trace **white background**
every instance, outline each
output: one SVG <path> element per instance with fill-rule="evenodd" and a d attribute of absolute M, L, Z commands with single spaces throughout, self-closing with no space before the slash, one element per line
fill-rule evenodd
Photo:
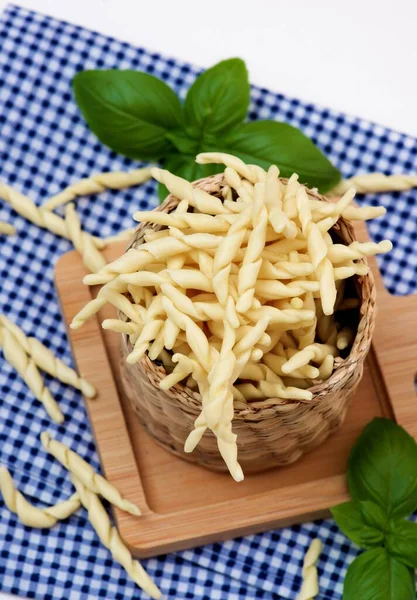
<path fill-rule="evenodd" d="M 417 4 L 414 0 L 83 0 L 13 0 L 19 4 L 171 56 L 181 58 L 202 66 L 209 66 L 223 58 L 239 56 L 246 60 L 253 83 L 377 122 L 397 130 L 417 136 L 417 37 L 416 33 Z M 0 0 L 0 8 L 7 3 Z"/>
<path fill-rule="evenodd" d="M 397 130 L 417 136 L 417 37 L 416 33 L 417 4 L 414 0 L 156 0 L 14 0 L 14 3 L 51 15 L 159 52 L 207 67 L 224 58 L 238 56 L 246 60 L 253 83 L 377 122 Z M 0 0 L 0 10 L 7 3 Z"/>

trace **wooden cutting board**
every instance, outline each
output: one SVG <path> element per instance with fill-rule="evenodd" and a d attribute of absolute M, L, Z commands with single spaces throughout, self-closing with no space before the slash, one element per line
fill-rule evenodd
<path fill-rule="evenodd" d="M 354 441 L 364 426 L 376 415 L 394 419 L 417 438 L 417 399 L 414 382 L 417 369 L 417 304 L 415 296 L 393 297 L 384 289 L 376 263 L 371 260 L 377 285 L 379 314 L 372 347 L 357 394 L 353 400 L 343 427 L 320 447 L 290 466 L 246 477 L 243 483 L 235 483 L 228 474 L 214 473 L 173 456 L 157 445 L 141 427 L 123 392 L 120 376 L 120 336 L 101 329 L 100 321 L 115 316 L 113 307 L 107 307 L 77 331 L 68 329 L 74 357 L 79 371 L 97 387 L 99 394 L 96 400 L 85 400 L 105 476 L 128 498 L 141 507 L 143 515 L 137 518 L 115 509 L 115 518 L 120 534 L 135 556 L 146 557 L 327 516 L 329 507 L 348 499 L 345 475 L 348 454 Z M 98 291 L 81 284 L 86 271 L 77 252 L 73 251 L 63 256 L 56 265 L 55 280 L 65 320 L 68 325 L 74 316 Z M 109 262 L 124 251 L 124 242 L 107 247 L 105 254 Z M 356 233 L 363 242 L 367 239 L 366 229 L 362 225 Z"/>

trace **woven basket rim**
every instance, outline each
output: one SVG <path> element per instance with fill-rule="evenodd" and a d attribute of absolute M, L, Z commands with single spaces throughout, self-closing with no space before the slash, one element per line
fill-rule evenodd
<path fill-rule="evenodd" d="M 355 276 L 358 294 L 360 300 L 358 328 L 349 354 L 346 358 L 337 360 L 337 365 L 332 374 L 328 379 L 309 388 L 313 395 L 312 401 L 272 398 L 266 399 L 260 402 L 254 401 L 249 403 L 243 408 L 235 407 L 234 419 L 250 419 L 250 415 L 256 415 L 259 419 L 259 412 L 268 413 L 275 413 L 286 405 L 289 410 L 294 409 L 305 402 L 311 405 L 318 403 L 327 393 L 331 392 L 335 385 L 339 386 L 342 379 L 347 378 L 361 360 L 362 348 L 366 342 L 366 336 L 368 332 L 373 330 L 376 314 L 375 307 L 369 301 L 375 294 L 374 278 L 371 269 L 366 276 Z M 175 395 L 184 408 L 189 407 L 201 406 L 201 397 L 199 393 L 180 383 L 176 383 L 168 392 Z M 222 172 L 193 182 L 193 186 L 208 192 L 218 194 L 225 180 Z M 159 381 L 163 379 L 167 373 L 164 367 L 153 362 L 146 354 L 136 366 L 146 375 L 148 371 Z M 351 243 L 356 240 L 353 227 L 345 218 L 341 217 L 331 229 L 345 242 Z M 143 240 L 144 230 L 151 228 L 157 231 L 166 227 L 141 222 L 136 229 L 134 236 L 127 247 L 126 251 L 133 247 L 139 247 Z M 170 213 L 180 201 L 175 195 L 169 194 L 162 204 L 153 210 Z M 314 189 L 303 186 L 311 198 L 328 203 L 329 199 Z M 132 347 L 126 334 L 122 334 L 123 342 L 130 352 Z M 368 264 L 365 257 L 356 262 Z M 287 183 L 288 178 L 279 178 L 283 183 Z M 365 292 L 369 286 L 369 293 Z"/>

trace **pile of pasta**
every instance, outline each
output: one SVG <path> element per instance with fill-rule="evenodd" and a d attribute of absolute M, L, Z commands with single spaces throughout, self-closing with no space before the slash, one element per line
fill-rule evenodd
<path fill-rule="evenodd" d="M 227 154 L 205 153 L 197 156 L 197 163 L 222 163 L 225 167 L 221 197 L 217 197 L 162 169 L 152 168 L 152 176 L 165 185 L 178 200 L 176 208 L 170 212 L 154 211 L 137 212 L 133 217 L 146 225 L 143 243 L 83 280 L 87 285 L 102 284 L 99 294 L 77 314 L 71 326 L 77 328 L 109 302 L 119 309 L 121 318 L 103 321 L 103 327 L 128 335 L 133 348 L 126 361 L 136 364 L 147 354 L 151 360 L 162 360 L 168 373 L 159 386 L 165 390 L 180 382 L 199 389 L 201 397 L 201 412 L 185 444 L 185 451 L 192 452 L 208 428 L 215 434 L 219 450 L 233 478 L 240 482 L 244 475 L 238 462 L 236 436 L 232 430 L 235 403 L 260 402 L 272 398 L 309 402 L 313 398 L 310 389 L 315 383 L 328 379 L 334 370 L 336 358 L 347 353 L 357 332 L 336 321 L 335 315 L 358 306 L 358 298 L 345 298 L 345 281 L 354 276 L 366 276 L 369 267 L 362 258 L 391 250 L 392 244 L 387 240 L 377 243 L 352 243 L 347 246 L 334 240 L 330 231 L 339 219 L 366 220 L 386 213 L 383 207 L 360 208 L 351 205 L 356 191 L 351 187 L 336 203 L 327 203 L 308 194 L 295 173 L 288 181 L 279 180 L 279 168 L 273 165 L 267 171 Z"/>

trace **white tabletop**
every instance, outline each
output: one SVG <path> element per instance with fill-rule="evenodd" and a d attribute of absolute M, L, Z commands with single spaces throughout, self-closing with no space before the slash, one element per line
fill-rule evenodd
<path fill-rule="evenodd" d="M 247 62 L 253 83 L 377 122 L 394 129 L 417 136 L 417 82 L 414 71 L 417 60 L 415 25 L 417 18 L 417 3 L 413 0 L 350 0 L 346 2 L 327 0 L 214 0 L 205 3 L 194 0 L 72 0 L 12 0 L 15 3 L 141 46 L 208 67 L 224 57 L 239 56 Z M 12 597 L 0 594 L 0 600 Z M 0 0 L 0 10 L 7 3 Z"/>

